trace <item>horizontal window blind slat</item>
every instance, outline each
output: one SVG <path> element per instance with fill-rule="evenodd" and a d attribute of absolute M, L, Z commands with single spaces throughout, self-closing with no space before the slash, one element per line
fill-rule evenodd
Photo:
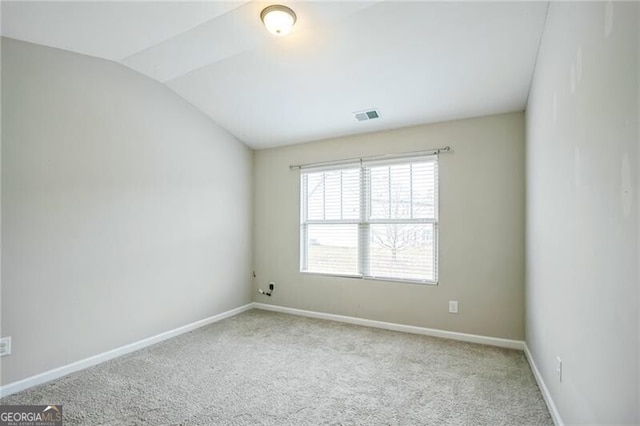
<path fill-rule="evenodd" d="M 358 224 L 362 223 L 373 224 L 379 223 L 380 224 L 407 223 L 434 223 L 438 222 L 434 219 L 430 219 L 426 218 L 425 219 L 418 218 L 414 219 L 370 219 L 366 221 L 362 221 L 358 219 L 330 220 L 308 220 L 304 223 L 311 224 Z"/>
<path fill-rule="evenodd" d="M 365 223 L 376 224 L 384 224 L 405 223 L 436 223 L 438 220 L 431 218 L 415 218 L 413 219 L 370 219 Z"/>
<path fill-rule="evenodd" d="M 305 221 L 305 223 L 310 224 L 357 224 L 361 223 L 360 219 L 346 219 L 342 220 L 338 219 L 334 220 L 330 219 L 328 220 L 314 220 L 310 219 L 310 220 Z"/>

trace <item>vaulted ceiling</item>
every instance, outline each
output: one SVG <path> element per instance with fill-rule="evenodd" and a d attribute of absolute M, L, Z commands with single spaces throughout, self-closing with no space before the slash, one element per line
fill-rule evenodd
<path fill-rule="evenodd" d="M 547 2 L 499 2 L 295 1 L 275 2 L 289 6 L 297 13 L 297 22 L 291 34 L 278 38 L 267 32 L 259 19 L 260 11 L 271 3 L 238 1 L 224 2 L 64 2 L 2 1 L 2 35 L 8 37 L 117 61 L 168 86 L 246 144 L 256 149 L 338 136 L 524 109 L 544 24 Z M 381 118 L 360 122 L 354 119 L 353 112 L 377 107 Z"/>

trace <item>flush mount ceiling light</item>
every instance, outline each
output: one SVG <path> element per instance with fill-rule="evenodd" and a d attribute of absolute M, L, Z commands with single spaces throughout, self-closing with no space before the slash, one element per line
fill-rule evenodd
<path fill-rule="evenodd" d="M 281 5 L 271 5 L 262 10 L 260 16 L 267 30 L 271 33 L 277 36 L 283 36 L 289 33 L 296 21 L 296 14 L 288 7 Z"/>

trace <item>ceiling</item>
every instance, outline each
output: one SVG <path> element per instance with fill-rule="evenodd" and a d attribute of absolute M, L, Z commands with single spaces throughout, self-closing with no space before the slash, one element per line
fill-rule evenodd
<path fill-rule="evenodd" d="M 251 1 L 210 2 L 66 2 L 2 1 L 2 36 L 113 60 L 165 84 L 249 146 L 258 149 L 344 135 L 520 110 L 525 107 L 548 4 L 541 2 L 515 2 L 282 1 L 296 12 L 298 20 L 291 34 L 277 39 L 265 30 L 259 18 L 260 10 L 272 3 Z M 372 108 L 380 110 L 380 119 L 358 122 L 351 113 Z"/>

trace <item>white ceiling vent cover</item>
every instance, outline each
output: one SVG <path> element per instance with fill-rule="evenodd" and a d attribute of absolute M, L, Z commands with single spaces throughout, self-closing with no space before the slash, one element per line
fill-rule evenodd
<path fill-rule="evenodd" d="M 356 120 L 361 121 L 365 121 L 379 118 L 380 116 L 380 112 L 376 109 L 369 109 L 371 110 L 367 110 L 353 113 Z"/>

